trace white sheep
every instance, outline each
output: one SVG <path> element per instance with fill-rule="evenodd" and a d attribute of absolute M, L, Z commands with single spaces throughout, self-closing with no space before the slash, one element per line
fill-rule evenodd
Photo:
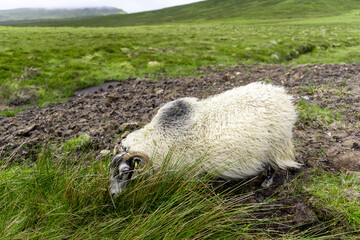
<path fill-rule="evenodd" d="M 110 190 L 111 194 L 115 195 L 120 192 L 131 178 L 137 167 L 141 165 L 140 171 L 146 169 L 149 164 L 150 158 L 154 160 L 153 164 L 158 165 L 171 150 L 174 155 L 181 155 L 184 162 L 195 161 L 206 155 L 206 160 L 202 163 L 201 168 L 216 175 L 221 178 L 235 180 L 255 175 L 269 167 L 268 175 L 262 186 L 270 186 L 275 168 L 285 169 L 290 168 L 298 168 L 301 164 L 294 161 L 294 148 L 292 142 L 292 129 L 297 117 L 291 96 L 286 94 L 284 88 L 268 84 L 258 83 L 252 83 L 245 86 L 236 88 L 202 100 L 195 98 L 182 98 L 168 103 L 161 108 L 149 124 L 140 129 L 129 134 L 121 143 L 121 151 L 114 158 L 111 164 L 113 172 L 111 179 Z"/>

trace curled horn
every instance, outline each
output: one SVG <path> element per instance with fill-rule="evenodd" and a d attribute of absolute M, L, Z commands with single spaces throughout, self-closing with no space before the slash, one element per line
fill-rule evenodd
<path fill-rule="evenodd" d="M 132 152 L 127 153 L 121 157 L 127 160 L 130 160 L 132 158 L 137 157 L 144 161 L 144 165 L 143 168 L 139 169 L 138 172 L 140 173 L 147 168 L 150 164 L 150 158 L 145 154 L 141 152 L 136 151 Z"/>

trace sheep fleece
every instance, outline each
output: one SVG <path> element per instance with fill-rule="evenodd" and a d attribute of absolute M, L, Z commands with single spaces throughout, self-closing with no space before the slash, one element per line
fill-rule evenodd
<path fill-rule="evenodd" d="M 150 123 L 138 130 L 131 133 L 122 141 L 122 145 L 129 151 L 141 151 L 151 156 L 155 164 L 160 164 L 171 149 L 175 156 L 181 156 L 182 161 L 195 161 L 203 158 L 202 168 L 206 171 L 212 172 L 225 179 L 239 179 L 258 174 L 269 164 L 276 168 L 286 169 L 290 167 L 297 168 L 301 165 L 294 161 L 294 148 L 292 142 L 292 129 L 297 117 L 291 96 L 286 93 L 283 87 L 260 83 L 254 83 L 230 90 L 203 100 L 187 97 L 170 102 L 161 107 Z"/>

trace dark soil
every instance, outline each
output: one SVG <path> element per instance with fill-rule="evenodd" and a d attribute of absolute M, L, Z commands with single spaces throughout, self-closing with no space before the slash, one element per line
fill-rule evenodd
<path fill-rule="evenodd" d="M 210 67 L 198 69 L 205 75 L 199 78 L 191 77 L 173 79 L 165 78 L 157 82 L 146 79 L 127 79 L 120 82 L 110 82 L 101 86 L 81 91 L 67 102 L 61 103 L 54 103 L 44 108 L 36 108 L 24 111 L 11 118 L 4 117 L 0 119 L 0 153 L 3 157 L 12 155 L 12 161 L 22 161 L 31 162 L 32 157 L 36 155 L 36 150 L 46 142 L 60 143 L 85 133 L 92 137 L 92 144 L 95 148 L 95 154 L 99 155 L 100 151 L 106 149 L 112 150 L 116 143 L 120 141 L 122 133 L 137 129 L 149 122 L 156 113 L 157 109 L 167 102 L 182 97 L 189 96 L 202 98 L 256 81 L 265 81 L 284 86 L 290 94 L 294 96 L 295 103 L 303 101 L 332 111 L 342 116 L 329 121 L 316 116 L 311 118 L 299 119 L 294 130 L 294 140 L 297 151 L 296 159 L 304 165 L 301 171 L 287 173 L 281 171 L 276 174 L 274 187 L 255 193 L 254 201 L 260 202 L 270 195 L 284 182 L 290 180 L 300 172 L 305 172 L 302 177 L 313 168 L 320 167 L 328 171 L 336 171 L 340 169 L 345 169 L 349 171 L 360 171 L 360 64 L 337 64 L 335 65 L 302 65 L 297 67 L 274 65 L 239 66 L 224 70 L 217 69 Z M 292 206 L 276 214 L 289 218 L 289 227 L 301 224 L 305 227 L 319 220 L 307 202 L 306 197 L 296 199 L 289 199 L 281 204 Z M 255 184 L 248 188 L 257 188 Z"/>

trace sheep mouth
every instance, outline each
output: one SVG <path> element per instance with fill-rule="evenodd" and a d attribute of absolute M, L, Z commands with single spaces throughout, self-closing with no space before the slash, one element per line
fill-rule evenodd
<path fill-rule="evenodd" d="M 121 192 L 126 188 L 127 182 L 119 182 L 115 180 L 113 181 L 111 181 L 109 189 L 110 194 L 112 198 L 114 198 L 118 197 Z"/>

